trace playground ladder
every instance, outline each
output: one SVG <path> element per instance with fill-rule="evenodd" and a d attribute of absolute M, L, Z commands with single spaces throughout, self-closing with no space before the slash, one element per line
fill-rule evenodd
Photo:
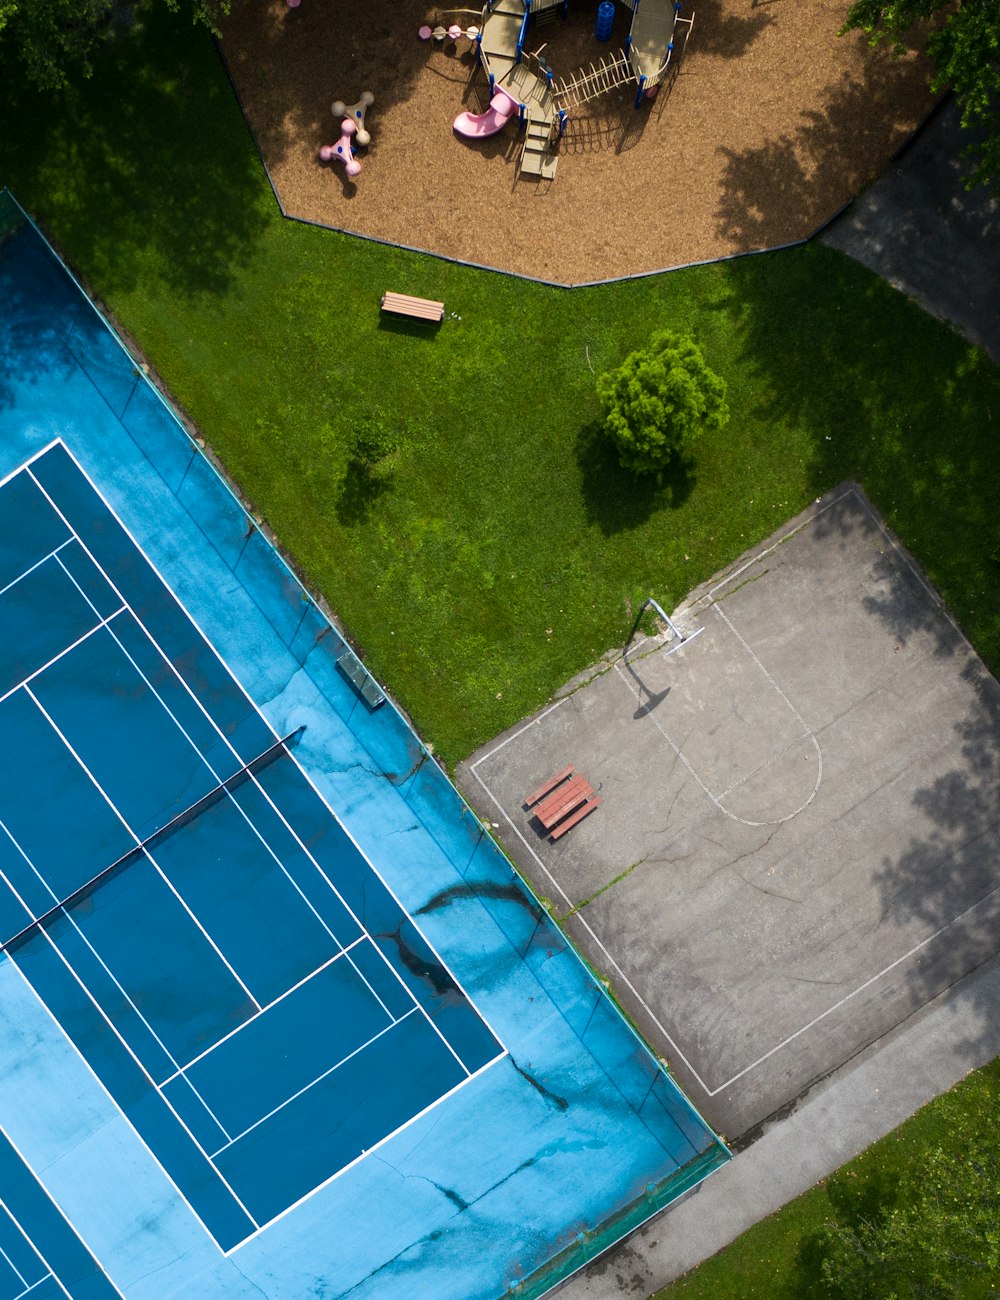
<path fill-rule="evenodd" d="M 620 50 L 615 55 L 603 57 L 596 66 L 592 63 L 570 81 L 559 79 L 553 84 L 553 96 L 558 107 L 566 111 L 575 108 L 620 86 L 636 81 L 626 53 Z"/>
<path fill-rule="evenodd" d="M 526 121 L 520 166 L 520 174 L 540 176 L 544 179 L 552 179 L 556 171 L 559 156 L 550 152 L 554 123 L 551 118 L 536 116 L 529 107 Z"/>

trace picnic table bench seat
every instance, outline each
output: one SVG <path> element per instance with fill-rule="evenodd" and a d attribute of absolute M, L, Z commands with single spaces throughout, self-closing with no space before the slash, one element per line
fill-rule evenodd
<path fill-rule="evenodd" d="M 524 807 L 531 808 L 564 781 L 573 775 L 575 768 L 573 764 L 569 764 L 544 782 L 524 799 Z"/>
<path fill-rule="evenodd" d="M 597 807 L 601 802 L 600 797 L 595 795 L 582 804 L 570 815 L 556 825 L 550 833 L 550 841 L 555 842 Z"/>

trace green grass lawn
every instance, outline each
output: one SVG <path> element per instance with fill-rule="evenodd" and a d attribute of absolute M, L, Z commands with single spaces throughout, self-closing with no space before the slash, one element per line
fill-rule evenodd
<path fill-rule="evenodd" d="M 955 1131 L 994 1130 L 1000 1091 L 1000 1061 L 994 1061 L 921 1109 L 907 1121 L 815 1187 L 751 1229 L 718 1254 L 660 1292 L 651 1300 L 801 1300 L 805 1297 L 829 1296 L 849 1300 L 841 1291 L 823 1286 L 822 1265 L 826 1252 L 821 1234 L 825 1223 L 835 1222 L 854 1227 L 866 1220 L 879 1221 L 900 1205 L 899 1187 L 912 1169 L 925 1167 L 934 1148 L 948 1148 Z M 944 1293 L 969 1298 L 996 1294 L 1000 1279 L 988 1269 L 979 1279 L 961 1276 L 956 1267 L 953 1291 Z M 921 1296 L 939 1296 L 939 1291 L 910 1289 L 903 1285 L 897 1290 L 898 1300 Z M 856 1297 L 861 1300 L 874 1296 L 874 1287 Z M 941 1188 L 945 1198 L 955 1189 Z M 990 1189 L 995 1202 L 998 1188 Z M 877 1291 L 881 1298 L 889 1289 Z"/>
<path fill-rule="evenodd" d="M 1000 372 L 979 352 L 845 257 L 817 246 L 571 293 L 446 264 L 282 220 L 211 40 L 185 21 L 159 15 L 142 36 L 106 54 L 93 79 L 57 101 L 20 87 L 16 67 L 0 68 L 0 179 L 40 220 L 78 272 L 133 337 L 314 589 L 326 596 L 366 658 L 440 753 L 453 762 L 540 705 L 554 689 L 627 635 L 637 604 L 650 593 L 667 606 L 843 478 L 857 478 L 924 567 L 987 662 L 1000 665 Z M 828 1217 L 864 1215 L 890 1203 L 897 1172 L 947 1132 L 949 1105 L 968 1106 L 992 1125 L 998 1084 L 996 1064 L 902 1128 L 664 1294 L 684 1298 L 816 1295 L 820 1264 L 815 1233 Z M 701 445 L 694 477 L 657 490 L 622 473 L 601 439 L 593 378 L 663 327 L 692 332 L 729 387 L 730 427 Z M 444 299 L 451 316 L 436 335 L 380 322 L 377 300 L 386 287 Z M 353 433 L 375 414 L 396 431 L 401 445 L 379 474 L 366 476 L 350 461 Z"/>
<path fill-rule="evenodd" d="M 0 79 L 0 175 L 136 341 L 313 588 L 325 594 L 365 658 L 450 763 L 540 705 L 565 680 L 626 636 L 637 603 L 651 593 L 666 607 L 840 479 L 857 477 L 926 569 L 979 649 L 993 665 L 1000 663 L 1000 457 L 1000 372 L 959 338 L 845 257 L 818 246 L 588 290 L 562 291 L 444 263 L 282 220 L 212 41 L 188 22 L 159 15 L 142 36 L 107 54 L 92 80 L 58 101 L 20 89 L 14 68 Z M 593 378 L 663 327 L 692 332 L 729 387 L 730 427 L 702 443 L 694 476 L 658 491 L 621 471 L 601 438 Z M 379 321 L 379 295 L 387 287 L 445 299 L 450 316 L 436 334 Z M 374 411 L 399 431 L 401 445 L 380 474 L 367 477 L 349 463 L 353 430 Z"/>

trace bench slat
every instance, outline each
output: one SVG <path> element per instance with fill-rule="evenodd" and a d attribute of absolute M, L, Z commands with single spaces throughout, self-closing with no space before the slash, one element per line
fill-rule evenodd
<path fill-rule="evenodd" d="M 535 814 L 545 829 L 550 830 L 554 824 L 571 811 L 579 804 L 594 794 L 594 789 L 583 777 L 577 776 L 546 799 L 536 807 Z"/>
<path fill-rule="evenodd" d="M 381 305 L 382 310 L 405 316 L 439 322 L 443 320 L 445 307 L 443 302 L 387 291 L 382 294 Z"/>
<path fill-rule="evenodd" d="M 600 804 L 601 800 L 599 796 L 595 796 L 586 802 L 552 830 L 549 839 L 553 842 L 557 840 L 591 812 Z"/>
<path fill-rule="evenodd" d="M 524 801 L 525 807 L 531 807 L 541 800 L 561 783 L 574 774 L 574 764 L 570 764 L 550 778 L 530 794 Z"/>

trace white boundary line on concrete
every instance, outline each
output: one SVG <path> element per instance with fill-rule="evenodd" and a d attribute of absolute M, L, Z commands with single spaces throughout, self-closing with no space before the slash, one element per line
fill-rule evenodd
<path fill-rule="evenodd" d="M 814 800 L 822 780 L 822 752 L 815 735 L 727 616 L 716 606 L 712 607 L 752 659 L 766 680 L 782 700 L 802 728 L 802 732 L 786 748 L 809 736 L 816 750 L 818 764 L 814 789 L 799 807 L 782 817 L 765 821 L 752 821 L 728 810 L 721 801 L 732 790 L 756 773 L 747 773 L 718 796 L 712 791 L 680 748 L 649 709 L 642 704 L 641 693 L 628 681 L 619 664 L 615 665 L 616 673 L 641 707 L 641 711 L 649 718 L 690 774 L 719 811 L 732 820 L 751 827 L 778 825 L 795 817 Z"/>
<path fill-rule="evenodd" d="M 997 886 L 825 1010 L 715 1088 L 709 1087 L 617 962 L 581 912 L 574 913 L 574 919 L 580 923 L 628 988 L 707 1097 L 717 1096 L 875 983 L 968 916 L 983 903 L 1000 892 Z M 756 554 L 710 589 L 701 600 L 705 601 L 721 588 L 736 579 L 754 564 L 812 523 L 822 514 L 851 495 L 856 497 L 894 552 L 900 557 L 939 610 L 953 627 L 957 626 L 934 592 L 853 485 L 786 533 L 775 543 Z M 479 767 L 524 732 L 537 725 L 569 697 L 564 697 L 505 739 L 470 766 L 470 771 L 538 866 L 571 909 L 574 904 L 478 772 Z M 742 643 L 809 735 L 813 734 L 726 615 L 713 603 L 715 609 Z M 744 821 L 722 808 L 677 747 L 652 719 L 699 784 L 727 816 Z M 641 699 L 619 670 L 618 675 L 635 697 Z M 803 808 L 815 797 L 822 774 L 821 765 L 816 787 Z M 817 752 L 822 765 L 822 756 L 817 742 Z M 752 826 L 773 824 L 747 822 Z"/>

